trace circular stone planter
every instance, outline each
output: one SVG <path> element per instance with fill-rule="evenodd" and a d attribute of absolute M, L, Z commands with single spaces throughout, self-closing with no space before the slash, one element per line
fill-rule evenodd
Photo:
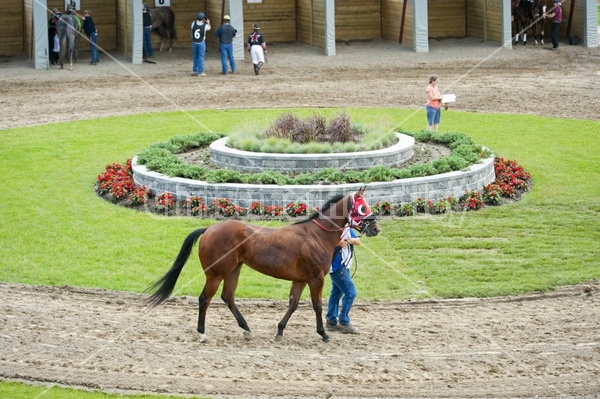
<path fill-rule="evenodd" d="M 217 140 L 210 145 L 211 161 L 220 167 L 245 172 L 260 172 L 266 170 L 297 173 L 318 171 L 324 168 L 334 168 L 340 170 L 363 170 L 379 165 L 399 165 L 411 159 L 414 153 L 414 137 L 397 133 L 398 142 L 392 146 L 379 150 L 344 153 L 304 154 L 261 153 L 245 151 L 227 147 L 227 137 Z"/>
<path fill-rule="evenodd" d="M 163 174 L 147 170 L 145 165 L 137 165 L 137 157 L 132 160 L 133 178 L 136 185 L 145 185 L 156 195 L 166 191 L 172 193 L 176 199 L 181 200 L 194 196 L 200 196 L 209 204 L 216 198 L 229 198 L 239 206 L 249 207 L 255 201 L 270 205 L 284 206 L 291 202 L 298 201 L 306 203 L 309 208 L 320 206 L 331 197 L 356 191 L 365 184 L 360 183 L 332 185 L 269 185 L 224 183 L 212 184 L 202 181 L 176 177 L 172 178 Z M 366 199 L 372 203 L 376 201 L 388 201 L 392 203 L 407 203 L 419 198 L 435 200 L 452 196 L 459 197 L 469 190 L 478 190 L 495 180 L 494 158 L 490 157 L 461 171 L 457 171 L 424 177 L 403 179 L 386 182 L 367 183 Z M 331 154 L 320 154 L 324 158 L 328 158 Z"/>

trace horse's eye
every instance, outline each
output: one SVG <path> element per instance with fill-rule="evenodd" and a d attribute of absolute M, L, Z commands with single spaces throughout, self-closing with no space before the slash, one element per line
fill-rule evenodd
<path fill-rule="evenodd" d="M 360 205 L 357 210 L 358 214 L 362 216 L 366 215 L 366 207 L 364 205 Z"/>

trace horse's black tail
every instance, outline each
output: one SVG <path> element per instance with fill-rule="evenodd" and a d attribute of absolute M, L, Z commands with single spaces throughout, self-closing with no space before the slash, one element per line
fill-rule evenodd
<path fill-rule="evenodd" d="M 171 42 L 177 39 L 176 36 L 175 19 L 175 15 L 173 11 L 171 9 L 171 21 L 172 21 L 170 29 L 171 29 L 171 33 L 172 37 Z"/>
<path fill-rule="evenodd" d="M 191 253 L 192 248 L 198 239 L 206 230 L 206 228 L 202 228 L 194 231 L 188 235 L 184 241 L 179 253 L 170 270 L 166 274 L 144 290 L 144 293 L 155 291 L 148 299 L 147 302 L 152 306 L 158 306 L 168 298 L 172 293 L 178 278 Z"/>

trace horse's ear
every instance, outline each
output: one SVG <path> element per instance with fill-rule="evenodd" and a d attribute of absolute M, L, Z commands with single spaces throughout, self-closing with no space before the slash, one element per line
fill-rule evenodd
<path fill-rule="evenodd" d="M 364 192 L 366 189 L 366 185 L 359 189 L 359 191 L 355 192 L 354 197 L 356 199 L 357 199 L 363 196 Z"/>

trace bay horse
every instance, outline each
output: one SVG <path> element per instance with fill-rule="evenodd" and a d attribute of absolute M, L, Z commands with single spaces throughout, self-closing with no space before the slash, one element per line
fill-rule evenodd
<path fill-rule="evenodd" d="M 60 68 L 63 69 L 65 57 L 68 57 L 70 67 L 68 68 L 73 71 L 73 57 L 77 63 L 78 59 L 78 48 L 81 34 L 80 31 L 82 26 L 78 19 L 73 15 L 62 15 L 59 19 L 56 27 L 59 37 L 60 47 L 59 58 Z"/>
<path fill-rule="evenodd" d="M 252 225 L 236 220 L 223 221 L 209 227 L 195 230 L 186 237 L 179 253 L 170 270 L 161 278 L 147 288 L 145 292 L 155 291 L 148 299 L 151 306 L 158 306 L 171 295 L 181 271 L 189 257 L 194 243 L 202 236 L 198 250 L 200 262 L 206 278 L 204 287 L 199 297 L 199 313 L 197 329 L 200 335 L 200 342 L 206 341 L 205 319 L 208 308 L 222 281 L 223 283 L 221 298 L 228 306 L 247 338 L 251 336 L 250 328 L 235 303 L 235 293 L 243 263 L 261 273 L 276 278 L 291 281 L 288 310 L 278 324 L 277 340 L 281 340 L 288 320 L 297 308 L 303 290 L 308 284 L 312 304 L 316 317 L 317 332 L 325 342 L 329 340 L 324 328 L 322 316 L 322 292 L 325 278 L 329 271 L 334 249 L 340 240 L 341 234 L 346 226 L 351 226 L 369 236 L 376 236 L 380 231 L 376 219 L 364 197 L 365 185 L 359 191 L 346 196 L 338 195 L 326 202 L 321 210 L 312 213 L 308 218 L 278 229 Z"/>
<path fill-rule="evenodd" d="M 170 39 L 170 45 L 169 52 L 171 52 L 173 48 L 173 42 L 176 37 L 175 22 L 175 15 L 170 7 L 157 7 L 159 8 L 149 9 L 152 17 L 152 29 L 158 31 L 162 39 L 159 51 L 163 50 L 165 39 Z"/>
<path fill-rule="evenodd" d="M 522 35 L 522 41 L 523 45 L 527 45 L 527 31 L 531 26 L 533 29 L 533 35 L 536 35 L 534 20 L 534 12 L 533 1 L 525 0 L 512 0 L 512 13 L 515 24 L 516 33 L 514 37 L 514 44 L 517 45 L 519 41 L 519 36 Z"/>

